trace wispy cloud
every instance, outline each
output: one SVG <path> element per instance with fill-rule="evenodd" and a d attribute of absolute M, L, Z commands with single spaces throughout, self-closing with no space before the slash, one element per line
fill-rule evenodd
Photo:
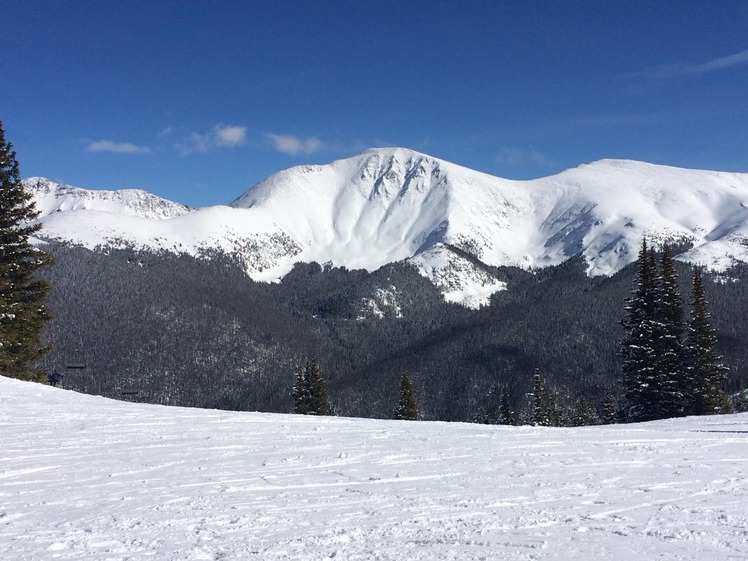
<path fill-rule="evenodd" d="M 740 66 L 748 64 L 748 49 L 736 53 L 728 56 L 722 57 L 703 63 L 694 65 L 680 64 L 667 65 L 643 70 L 643 71 L 631 73 L 624 76 L 626 78 L 637 78 L 664 79 L 685 76 L 695 76 L 708 74 L 733 67 Z"/>
<path fill-rule="evenodd" d="M 720 58 L 702 64 L 687 68 L 687 73 L 692 74 L 702 74 L 720 70 L 736 66 L 748 64 L 748 49 L 734 54 Z"/>
<path fill-rule="evenodd" d="M 325 148 L 324 144 L 317 137 L 310 137 L 305 139 L 291 135 L 281 135 L 269 133 L 265 135 L 266 139 L 270 141 L 276 151 L 294 156 L 300 154 L 311 154 L 319 151 Z"/>
<path fill-rule="evenodd" d="M 168 126 L 163 129 L 156 135 L 156 139 L 161 139 L 166 138 L 172 135 L 176 132 L 175 128 L 171 126 Z"/>
<path fill-rule="evenodd" d="M 92 142 L 86 147 L 86 151 L 91 152 L 99 152 L 125 154 L 140 154 L 150 152 L 150 148 L 144 146 L 140 146 L 130 143 L 118 143 L 111 140 L 102 139 L 98 141 Z"/>
<path fill-rule="evenodd" d="M 544 166 L 549 166 L 553 164 L 546 156 L 534 148 L 523 149 L 503 147 L 499 152 L 495 159 L 496 163 L 512 167 L 528 164 L 534 164 Z"/>
<path fill-rule="evenodd" d="M 217 126 L 214 131 L 216 142 L 221 146 L 234 147 L 246 143 L 246 127 L 238 126 Z"/>
<path fill-rule="evenodd" d="M 217 124 L 209 131 L 202 133 L 193 132 L 176 144 L 176 146 L 180 153 L 184 156 L 190 155 L 196 153 L 205 153 L 218 148 L 230 148 L 239 146 L 246 143 L 247 135 L 247 128 L 242 126 Z"/>

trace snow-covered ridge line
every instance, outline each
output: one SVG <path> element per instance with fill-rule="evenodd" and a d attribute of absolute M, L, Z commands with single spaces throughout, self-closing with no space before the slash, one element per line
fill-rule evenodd
<path fill-rule="evenodd" d="M 33 177 L 23 180 L 24 186 L 32 193 L 37 208 L 41 214 L 42 218 L 54 212 L 63 212 L 79 210 L 94 210 L 155 220 L 170 218 L 192 212 L 187 206 L 164 199 L 140 189 L 104 190 L 89 190 L 64 184 L 55 183 L 45 178 Z"/>
<path fill-rule="evenodd" d="M 246 261 L 248 274 L 258 280 L 278 280 L 297 262 L 315 262 L 373 270 L 393 261 L 410 260 L 453 300 L 480 306 L 501 284 L 467 254 L 490 266 L 539 267 L 558 264 L 580 253 L 587 259 L 589 275 L 611 275 L 634 260 L 644 236 L 656 243 L 675 240 L 688 242 L 692 249 L 678 257 L 722 271 L 737 261 L 748 262 L 748 174 L 683 169 L 627 160 L 602 160 L 537 180 L 515 181 L 498 178 L 403 148 L 380 148 L 325 165 L 299 166 L 274 174 L 239 197 L 228 207 L 212 207 L 191 212 L 184 207 L 134 190 L 97 197 L 92 192 L 63 186 L 44 186 L 44 179 L 26 183 L 42 208 L 43 235 L 95 247 L 121 239 L 138 247 L 196 252 L 205 247 L 238 253 Z M 444 250 L 451 247 L 466 253 Z"/>

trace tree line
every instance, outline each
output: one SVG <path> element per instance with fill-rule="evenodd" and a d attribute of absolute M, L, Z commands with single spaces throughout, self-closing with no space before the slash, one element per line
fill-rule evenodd
<path fill-rule="evenodd" d="M 546 400 L 553 403 L 552 423 L 569 424 L 588 418 L 591 405 L 601 418 L 612 400 L 624 407 L 621 340 L 626 336 L 619 323 L 636 277 L 636 263 L 610 278 L 588 278 L 578 260 L 536 274 L 505 268 L 510 288 L 494 296 L 491 307 L 471 311 L 445 302 L 431 284 L 415 271 L 401 264 L 372 273 L 323 268 L 314 264 L 300 264 L 277 286 L 251 282 L 239 264 L 224 255 L 203 260 L 189 256 L 111 248 L 105 253 L 52 243 L 47 248 L 57 256 L 57 263 L 43 272 L 53 285 L 48 304 L 57 317 L 48 325 L 47 335 L 56 345 L 42 363 L 44 369 L 62 368 L 64 387 L 119 398 L 174 405 L 283 412 L 292 411 L 295 367 L 315 355 L 328 384 L 330 402 L 336 412 L 349 416 L 391 418 L 403 370 L 408 370 L 423 419 L 495 422 L 502 389 L 516 423 L 530 423 L 534 369 L 541 373 Z M 732 271 L 736 281 L 716 282 L 720 277 L 702 283 L 711 308 L 717 310 L 711 325 L 720 330 L 716 350 L 730 369 L 726 390 L 735 395 L 746 379 L 748 356 L 744 332 L 748 329 L 748 271 Z M 364 301 L 384 283 L 396 285 L 403 315 L 367 316 Z M 86 364 L 86 369 L 65 371 L 77 354 Z M 691 277 L 692 268 L 676 261 L 679 278 Z"/>
<path fill-rule="evenodd" d="M 685 320 L 684 305 L 670 248 L 665 244 L 658 260 L 655 250 L 649 247 L 644 239 L 637 259 L 635 287 L 625 306 L 626 317 L 620 322 L 626 332 L 621 344 L 622 376 L 618 384 L 610 387 L 599 409 L 585 396 L 578 397 L 572 404 L 545 386 L 539 369 L 535 368 L 528 406 L 522 415 L 517 415 L 510 404 L 509 385 L 504 381 L 491 391 L 487 406 L 478 411 L 473 421 L 486 424 L 552 426 L 576 426 L 645 421 L 691 415 L 706 415 L 748 411 L 748 397 L 742 386 L 733 400 L 724 389 L 729 371 L 716 351 L 716 330 L 712 327 L 701 268 L 693 266 L 690 320 Z M 399 402 L 393 414 L 396 419 L 419 419 L 413 387 L 407 371 L 403 371 Z M 294 391 L 294 399 L 298 401 L 305 383 L 323 387 L 324 400 L 327 404 L 327 389 L 316 360 L 313 356 L 304 373 L 300 373 Z M 332 414 L 332 409 L 325 404 L 325 413 L 319 413 L 322 409 L 295 407 L 294 412 L 309 414 Z M 622 393 L 621 404 L 614 396 Z"/>
<path fill-rule="evenodd" d="M 294 406 L 292 412 L 296 414 L 326 416 L 330 416 L 336 414 L 329 400 L 327 383 L 323 377 L 316 357 L 312 355 L 303 367 L 297 366 L 292 393 Z M 408 372 L 403 370 L 401 378 L 399 397 L 397 405 L 393 410 L 393 418 L 399 420 L 419 420 L 420 416 L 412 384 Z"/>

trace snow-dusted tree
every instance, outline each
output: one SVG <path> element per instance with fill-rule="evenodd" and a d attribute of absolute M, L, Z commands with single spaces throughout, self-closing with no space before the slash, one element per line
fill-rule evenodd
<path fill-rule="evenodd" d="M 312 355 L 307 363 L 304 375 L 306 390 L 308 397 L 308 407 L 305 414 L 325 416 L 335 414 L 329 401 L 327 384 L 321 374 L 320 368 L 316 356 Z"/>
<path fill-rule="evenodd" d="M 693 276 L 692 310 L 685 343 L 685 368 L 688 380 L 691 386 L 688 414 L 699 414 L 703 415 L 724 412 L 726 401 L 722 386 L 727 376 L 727 369 L 721 362 L 721 357 L 716 354 L 716 333 L 711 325 L 701 272 L 699 268 L 695 268 Z"/>
<path fill-rule="evenodd" d="M 606 394 L 603 403 L 601 419 L 603 424 L 614 424 L 619 422 L 618 403 L 613 393 L 609 391 Z"/>
<path fill-rule="evenodd" d="M 398 404 L 395 411 L 395 418 L 401 420 L 418 420 L 420 416 L 411 381 L 407 370 L 403 370 L 401 378 L 399 397 Z"/>
<path fill-rule="evenodd" d="M 741 384 L 737 394 L 734 401 L 734 412 L 739 413 L 748 412 L 748 390 Z"/>
<path fill-rule="evenodd" d="M 642 243 L 637 262 L 636 287 L 626 305 L 627 317 L 621 322 L 627 333 L 622 343 L 622 358 L 623 384 L 626 402 L 626 420 L 631 421 L 643 421 L 658 418 L 660 390 L 656 343 L 660 329 L 656 317 L 656 306 L 658 294 L 656 278 L 656 265 L 645 239 Z"/>
<path fill-rule="evenodd" d="M 6 141 L 3 127 L 0 121 L 0 373 L 13 377 L 40 380 L 41 373 L 32 369 L 32 363 L 42 357 L 50 348 L 42 342 L 42 331 L 52 316 L 43 304 L 50 289 L 49 284 L 36 276 L 37 270 L 52 263 L 51 255 L 37 249 L 29 243 L 29 237 L 40 229 L 40 224 L 29 224 L 38 214 L 30 195 L 21 184 L 17 159 L 11 143 Z"/>
<path fill-rule="evenodd" d="M 327 385 L 321 374 L 316 356 L 312 355 L 306 364 L 304 370 L 299 366 L 295 375 L 295 381 L 292 393 L 294 404 L 293 412 L 298 414 L 315 415 L 333 415 L 334 413 L 329 401 Z"/>
<path fill-rule="evenodd" d="M 299 364 L 296 368 L 295 379 L 292 394 L 294 404 L 293 413 L 298 414 L 304 414 L 308 413 L 310 398 L 307 387 L 304 368 Z"/>
<path fill-rule="evenodd" d="M 479 412 L 476 418 L 476 422 L 484 424 L 489 424 L 512 425 L 516 423 L 514 412 L 511 407 L 509 389 L 508 385 L 504 382 L 496 385 L 489 394 L 487 407 Z"/>
<path fill-rule="evenodd" d="M 572 426 L 587 426 L 600 424 L 601 421 L 595 406 L 583 397 L 579 397 L 574 404 L 573 409 Z"/>
<path fill-rule="evenodd" d="M 509 386 L 504 382 L 501 386 L 500 395 L 498 414 L 496 423 L 502 425 L 515 425 L 515 416 L 510 404 Z"/>
<path fill-rule="evenodd" d="M 560 392 L 545 388 L 544 395 L 549 418 L 549 426 L 562 427 L 573 426 L 574 407 L 570 400 L 569 395 L 565 392 Z"/>
<path fill-rule="evenodd" d="M 657 297 L 655 301 L 655 333 L 656 385 L 658 398 L 653 413 L 655 418 L 667 418 L 682 415 L 688 410 L 686 397 L 691 389 L 691 385 L 685 374 L 682 343 L 684 328 L 683 300 L 679 292 L 677 278 L 669 247 L 665 245 L 662 252 L 660 271 L 657 286 Z"/>
<path fill-rule="evenodd" d="M 499 405 L 500 407 L 499 398 L 499 386 L 497 385 L 489 391 L 487 398 L 487 404 L 485 408 L 479 409 L 474 418 L 474 422 L 481 424 L 497 424 Z"/>
<path fill-rule="evenodd" d="M 549 410 L 548 397 L 544 389 L 539 369 L 535 369 L 534 375 L 533 390 L 532 415 L 531 424 L 535 426 L 551 426 L 551 413 Z"/>

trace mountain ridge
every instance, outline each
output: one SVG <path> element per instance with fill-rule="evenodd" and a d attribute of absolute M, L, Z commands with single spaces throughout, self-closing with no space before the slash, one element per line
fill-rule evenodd
<path fill-rule="evenodd" d="M 39 179 L 23 180 L 42 212 L 40 237 L 77 243 L 89 247 L 123 244 L 195 254 L 215 249 L 237 255 L 244 262 L 249 276 L 256 280 L 278 281 L 298 262 L 315 262 L 372 270 L 391 262 L 408 261 L 442 290 L 447 299 L 473 307 L 487 303 L 489 295 L 504 285 L 466 256 L 492 267 L 505 265 L 534 268 L 557 264 L 577 254 L 583 255 L 590 275 L 610 275 L 634 260 L 644 236 L 656 244 L 674 240 L 693 246 L 679 257 L 720 271 L 737 261 L 748 262 L 748 174 L 678 168 L 629 160 L 604 159 L 531 181 L 502 179 L 404 148 L 377 148 L 326 165 L 296 166 L 268 177 L 226 205 L 192 210 L 142 191 L 106 192 L 80 190 Z"/>

